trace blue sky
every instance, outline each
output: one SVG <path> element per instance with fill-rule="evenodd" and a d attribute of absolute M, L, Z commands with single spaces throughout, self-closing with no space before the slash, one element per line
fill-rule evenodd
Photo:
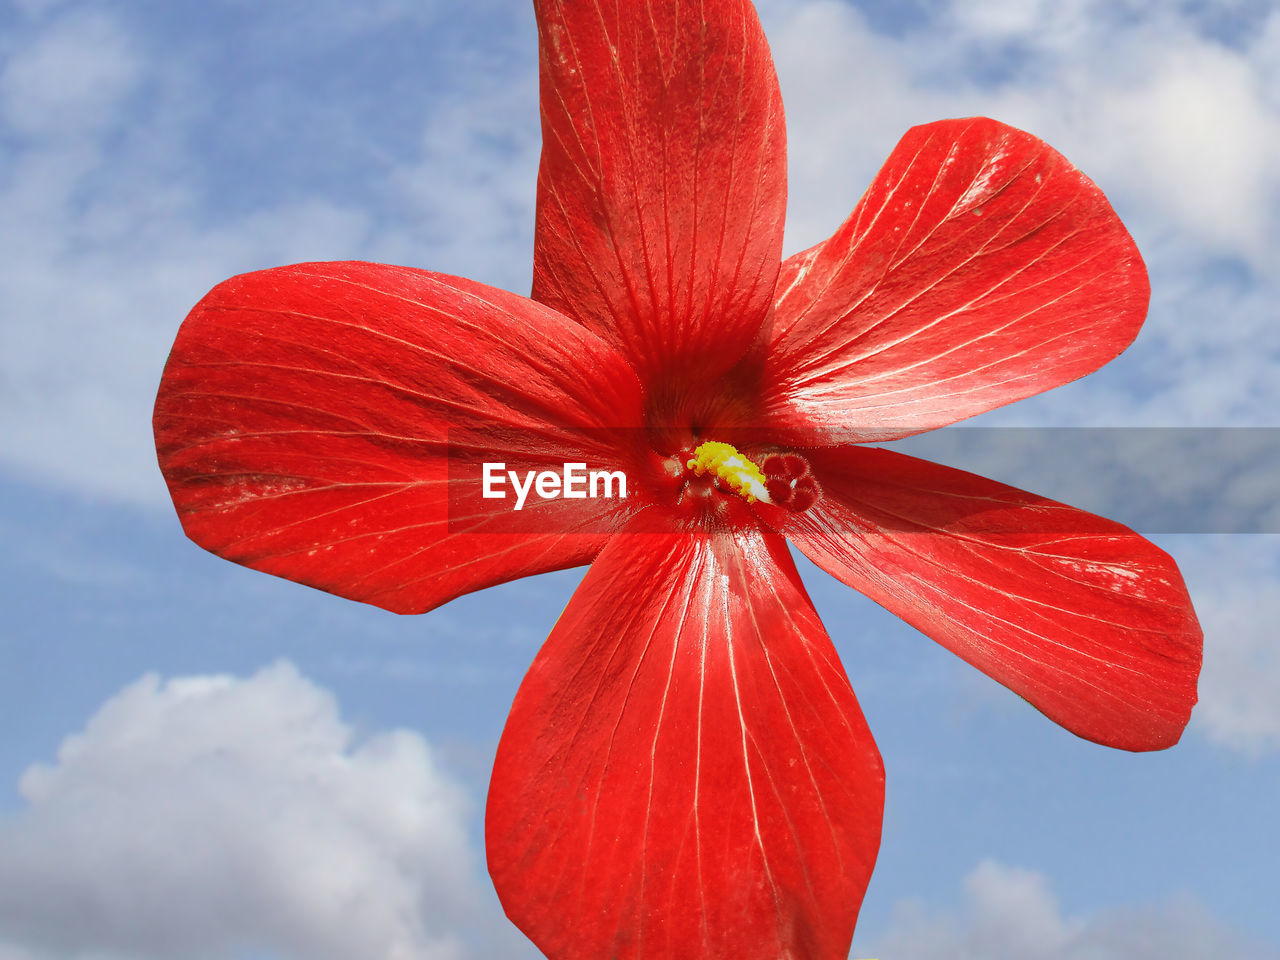
<path fill-rule="evenodd" d="M 538 136 L 533 12 L 521 2 L 220 0 L 192 6 L 150 1 L 3 0 L 0 4 L 0 563 L 6 625 L 0 650 L 0 960 L 530 958 L 538 955 L 503 918 L 483 871 L 480 817 L 489 766 L 511 696 L 581 574 L 572 571 L 507 585 L 414 618 L 399 618 L 229 565 L 183 538 L 154 463 L 148 418 L 161 367 L 181 317 L 210 286 L 237 272 L 308 259 L 373 259 L 456 273 L 524 293 L 529 285 Z M 822 0 L 767 0 L 759 6 L 776 58 L 790 127 L 789 253 L 822 239 L 843 219 L 903 130 L 945 116 L 987 114 L 1042 135 L 1103 186 L 1145 253 L 1154 287 L 1151 317 L 1134 347 L 1097 375 L 983 418 L 985 426 L 1162 427 L 1276 426 L 1280 370 L 1280 17 L 1266 1 L 1148 4 L 1124 0 L 933 0 L 882 6 Z M 1280 545 L 1273 536 L 1158 535 L 1181 564 L 1207 633 L 1200 703 L 1182 744 L 1160 755 L 1125 755 L 1077 740 L 880 609 L 805 563 L 801 568 L 882 749 L 889 776 L 884 841 L 853 955 L 908 960 L 1280 959 L 1280 925 L 1273 902 L 1280 766 Z M 999 479 L 1045 492 L 1043 469 L 1002 461 Z M 1100 465 L 1098 489 L 1134 482 Z"/>

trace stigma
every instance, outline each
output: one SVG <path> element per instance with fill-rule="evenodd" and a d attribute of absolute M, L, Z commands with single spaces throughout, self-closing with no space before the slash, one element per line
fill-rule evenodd
<path fill-rule="evenodd" d="M 763 472 L 756 464 L 736 449 L 733 445 L 716 441 L 706 441 L 696 448 L 691 458 L 686 461 L 686 467 L 697 476 L 711 475 L 723 485 L 752 503 L 757 501 L 772 503 Z"/>

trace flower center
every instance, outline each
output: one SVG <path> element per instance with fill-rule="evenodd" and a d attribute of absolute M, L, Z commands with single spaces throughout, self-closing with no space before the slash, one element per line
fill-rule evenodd
<path fill-rule="evenodd" d="M 808 461 L 796 453 L 773 453 L 762 459 L 761 470 L 765 477 L 765 486 L 769 496 L 769 502 L 798 513 L 808 510 L 818 499 L 821 490 L 816 479 L 812 476 Z"/>
<path fill-rule="evenodd" d="M 820 489 L 805 457 L 794 453 L 770 453 L 758 464 L 730 444 L 718 441 L 702 442 L 690 455 L 683 458 L 682 469 L 679 461 L 670 464 L 672 480 L 682 475 L 680 500 L 687 503 L 696 502 L 713 503 L 705 499 L 716 491 L 735 494 L 750 503 L 763 502 L 798 513 L 808 510 L 818 500 Z"/>
<path fill-rule="evenodd" d="M 716 441 L 707 441 L 697 447 L 692 458 L 686 461 L 686 467 L 699 477 L 710 474 L 734 492 L 746 498 L 749 504 L 757 501 L 772 502 L 765 483 L 765 478 L 759 467 L 730 444 Z"/>

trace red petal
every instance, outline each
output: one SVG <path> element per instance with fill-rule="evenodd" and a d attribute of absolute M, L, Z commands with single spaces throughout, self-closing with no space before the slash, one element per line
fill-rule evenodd
<path fill-rule="evenodd" d="M 830 440 L 889 439 L 945 425 L 1077 379 L 1112 359 L 1133 340 L 1145 317 L 1150 292 L 1145 267 L 1129 235 L 1097 186 L 1049 146 L 1033 136 L 985 118 L 942 121 L 913 128 L 902 139 L 848 220 L 827 240 L 783 263 L 771 355 L 771 403 L 782 426 L 818 428 Z"/>
<path fill-rule="evenodd" d="M 646 374 L 696 365 L 697 373 L 712 375 L 728 367 L 754 339 L 772 303 L 780 258 L 785 202 L 785 131 L 779 91 L 769 49 L 749 0 L 660 0 L 648 3 L 604 4 L 535 0 L 540 36 L 541 102 L 544 144 L 539 176 L 533 296 L 617 342 Z"/>
<path fill-rule="evenodd" d="M 524 469 L 557 461 L 612 464 L 620 454 L 602 428 L 638 418 L 640 387 L 624 360 L 579 325 L 534 302 L 469 281 L 410 269 L 363 263 L 316 263 L 238 276 L 218 286 L 195 307 L 181 328 L 163 377 L 153 416 L 159 460 L 186 532 L 195 542 L 227 559 L 398 612 L 419 612 L 473 589 L 525 575 L 585 562 L 602 547 L 617 500 L 541 500 L 516 514 L 513 499 L 456 498 L 458 491 L 478 492 L 478 457 Z M 464 516 L 463 501 L 478 512 Z"/>
<path fill-rule="evenodd" d="M 620 534 L 593 565 L 520 687 L 500 744 L 489 795 L 486 830 L 490 872 L 508 915 L 551 960 L 702 960 L 706 958 L 844 960 L 878 847 L 883 803 L 883 774 L 879 756 L 837 657 L 779 537 L 754 531 L 736 536 Z"/>
<path fill-rule="evenodd" d="M 853 447 L 810 457 L 823 486 L 823 497 L 807 514 L 791 515 L 785 532 L 806 556 L 1006 686 L 1064 727 L 1089 740 L 1131 750 L 1161 749 L 1178 741 L 1195 700 L 1203 637 L 1177 566 L 1167 554 L 1122 525 L 978 476 L 884 450 Z"/>

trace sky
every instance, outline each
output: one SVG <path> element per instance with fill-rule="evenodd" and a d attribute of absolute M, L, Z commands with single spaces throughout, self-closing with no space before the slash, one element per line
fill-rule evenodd
<path fill-rule="evenodd" d="M 221 562 L 183 538 L 154 461 L 149 414 L 165 357 L 182 317 L 210 287 L 234 273 L 304 260 L 363 259 L 425 267 L 526 293 L 530 284 L 534 183 L 539 146 L 534 18 L 524 0 L 213 0 L 197 5 L 148 0 L 0 0 L 0 598 L 0 960 L 401 960 L 527 960 L 539 955 L 504 918 L 484 872 L 481 821 L 488 768 L 519 680 L 582 574 L 568 570 L 469 595 L 421 617 L 398 617 Z M 1278 960 L 1280 921 L 1274 909 L 1280 777 L 1280 547 L 1275 532 L 1275 444 L 1228 472 L 1218 456 L 1168 440 L 1176 430 L 1280 427 L 1280 12 L 1267 0 L 1151 3 L 1126 0 L 914 0 L 908 3 L 760 0 L 787 110 L 789 150 L 788 254 L 823 239 L 840 223 L 906 128 L 942 117 L 988 115 L 1041 135 L 1101 185 L 1142 249 L 1154 284 L 1150 317 L 1134 346 L 1086 379 L 978 419 L 987 427 L 1067 428 L 1086 443 L 1072 470 L 1019 444 L 976 452 L 996 479 L 1094 507 L 1173 498 L 1180 518 L 1149 531 L 1179 561 L 1206 633 L 1200 700 L 1181 744 L 1160 754 L 1124 754 L 1078 740 L 869 601 L 802 561 L 800 567 L 884 755 L 888 782 L 883 845 L 851 955 L 906 960 Z M 934 447 L 964 467 L 966 445 Z M 1108 455 L 1089 456 L 1091 437 L 1107 436 Z"/>

